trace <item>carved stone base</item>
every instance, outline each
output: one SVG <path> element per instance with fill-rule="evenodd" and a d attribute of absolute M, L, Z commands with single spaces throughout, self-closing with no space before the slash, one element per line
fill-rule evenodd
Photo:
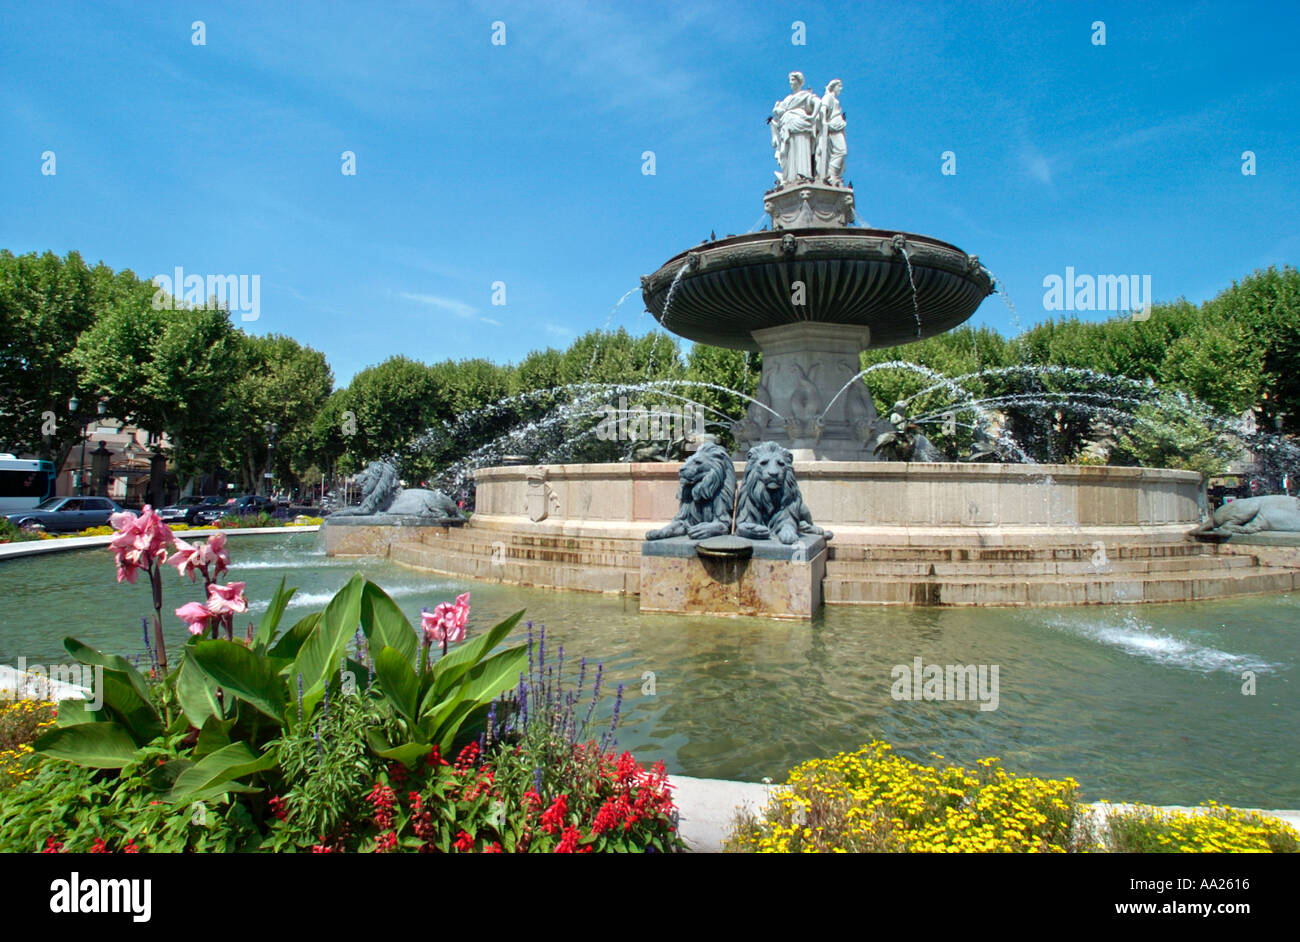
<path fill-rule="evenodd" d="M 811 619 L 822 605 L 822 589 L 827 553 L 825 540 L 817 536 L 804 536 L 798 543 L 786 545 L 771 541 L 752 541 L 752 558 L 722 558 L 699 555 L 697 542 L 682 537 L 642 543 L 639 610 L 643 612 L 715 615 L 744 615 L 788 619 Z"/>
<path fill-rule="evenodd" d="M 879 419 L 868 389 L 861 380 L 849 381 L 861 370 L 859 353 L 869 345 L 870 333 L 866 328 L 811 322 L 805 322 L 753 331 L 752 335 L 763 354 L 763 368 L 756 398 L 774 412 L 752 403 L 745 417 L 733 427 L 743 460 L 745 450 L 761 441 L 774 441 L 789 449 L 795 460 L 831 460 L 864 461 L 876 460 L 866 446 Z"/>
<path fill-rule="evenodd" d="M 847 187 L 834 186 L 823 183 L 805 183 L 785 186 L 766 195 L 764 205 L 772 220 L 772 229 L 841 228 L 849 226 L 855 220 L 855 211 L 853 190 Z"/>

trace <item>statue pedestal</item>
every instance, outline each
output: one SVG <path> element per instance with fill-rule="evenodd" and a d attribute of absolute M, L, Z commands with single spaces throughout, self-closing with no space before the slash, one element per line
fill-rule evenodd
<path fill-rule="evenodd" d="M 852 378 L 861 370 L 859 353 L 870 343 L 870 330 L 862 327 L 806 321 L 798 323 L 752 331 L 752 337 L 763 353 L 762 375 L 756 398 L 780 415 L 756 405 L 751 405 L 744 419 L 733 427 L 742 458 L 746 448 L 763 441 L 774 441 L 790 450 L 795 460 L 876 461 L 866 446 L 878 417 L 866 384 Z"/>
<path fill-rule="evenodd" d="M 697 541 L 683 537 L 643 542 L 641 553 L 640 584 L 640 612 L 710 615 L 744 615 L 786 619 L 810 619 L 822 605 L 822 587 L 827 553 L 826 542 L 821 536 L 804 536 L 798 543 L 787 545 L 774 541 L 753 541 L 751 558 L 701 557 L 697 552 Z"/>
<path fill-rule="evenodd" d="M 765 195 L 764 208 L 771 217 L 773 229 L 841 228 L 849 226 L 855 219 L 854 193 L 852 189 L 819 182 L 807 182 L 800 184 L 787 184 Z"/>

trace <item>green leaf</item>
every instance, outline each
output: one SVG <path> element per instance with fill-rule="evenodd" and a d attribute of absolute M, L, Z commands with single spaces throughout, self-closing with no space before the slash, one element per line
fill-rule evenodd
<path fill-rule="evenodd" d="M 114 670 L 126 674 L 141 699 L 151 702 L 146 680 L 131 663 L 123 657 L 98 651 L 70 637 L 65 637 L 63 643 L 66 650 L 79 662 L 92 666 L 99 666 L 107 670 Z"/>
<path fill-rule="evenodd" d="M 194 646 L 192 656 L 197 667 L 228 694 L 232 694 L 283 725 L 285 721 L 285 683 L 269 661 L 238 643 L 221 640 L 208 640 Z"/>
<path fill-rule="evenodd" d="M 390 746 L 378 730 L 372 728 L 367 731 L 367 742 L 372 752 L 382 758 L 399 761 L 409 766 L 427 755 L 431 747 L 426 743 L 411 742 L 396 746 Z"/>
<path fill-rule="evenodd" d="M 368 580 L 364 583 L 361 599 L 361 627 L 371 649 L 379 649 L 386 646 L 395 649 L 405 657 L 409 663 L 414 664 L 418 647 L 415 631 L 398 606 L 378 585 Z"/>
<path fill-rule="evenodd" d="M 224 715 L 222 705 L 216 695 L 218 686 L 208 678 L 202 670 L 193 660 L 193 646 L 187 646 L 185 656 L 180 667 L 176 687 L 176 692 L 181 708 L 189 723 L 197 728 L 202 728 L 210 718 L 220 718 Z"/>
<path fill-rule="evenodd" d="M 141 696 L 125 672 L 101 668 L 100 688 L 103 704 L 130 733 L 138 746 L 142 746 L 161 735 L 163 731 L 161 718 L 150 700 Z"/>
<path fill-rule="evenodd" d="M 524 610 L 520 610 L 496 625 L 487 632 L 451 651 L 435 663 L 433 670 L 436 685 L 440 691 L 446 692 L 471 668 L 512 631 L 524 614 Z"/>
<path fill-rule="evenodd" d="M 254 649 L 260 653 L 266 650 L 270 645 L 274 637 L 284 611 L 292 597 L 297 592 L 296 588 L 285 589 L 285 578 L 282 577 L 279 586 L 268 604 L 267 610 L 258 627 L 254 640 Z"/>
<path fill-rule="evenodd" d="M 411 665 L 399 652 L 390 647 L 383 647 L 374 658 L 374 666 L 377 683 L 386 700 L 394 706 L 413 728 L 419 724 L 419 682 Z"/>
<path fill-rule="evenodd" d="M 470 685 L 467 697 L 481 703 L 493 700 L 503 692 L 516 686 L 520 673 L 526 668 L 527 658 L 527 648 L 523 644 L 496 654 L 472 668 L 468 674 Z"/>
<path fill-rule="evenodd" d="M 346 644 L 355 633 L 360 621 L 361 599 L 364 577 L 358 572 L 327 604 L 316 627 L 299 650 L 290 671 L 292 677 L 303 675 L 305 690 L 313 692 L 322 685 L 324 678 L 336 669 L 346 650 Z"/>
<path fill-rule="evenodd" d="M 63 727 L 74 726 L 89 723 L 111 722 L 113 718 L 106 710 L 89 710 L 86 700 L 68 699 L 59 702 L 56 718 L 56 727 Z"/>
<path fill-rule="evenodd" d="M 115 722 L 83 724 L 56 728 L 37 739 L 33 744 L 34 750 L 52 757 L 68 760 L 78 765 L 96 768 L 123 768 L 136 759 L 137 746 L 127 730 Z"/>
<path fill-rule="evenodd" d="M 224 720 L 217 716 L 211 716 L 204 722 L 196 741 L 193 754 L 196 759 L 217 751 L 231 744 L 230 732 L 237 722 L 236 717 Z"/>
<path fill-rule="evenodd" d="M 178 804 L 210 797 L 229 791 L 251 791 L 248 786 L 234 783 L 235 779 L 274 767 L 279 759 L 274 749 L 258 757 L 245 742 L 236 742 L 209 755 L 183 771 L 177 778 L 169 796 L 171 802 Z"/>
<path fill-rule="evenodd" d="M 312 612 L 298 622 L 276 642 L 269 652 L 269 656 L 274 659 L 281 659 L 287 662 L 292 662 L 305 642 L 315 629 L 321 617 L 321 612 Z"/>

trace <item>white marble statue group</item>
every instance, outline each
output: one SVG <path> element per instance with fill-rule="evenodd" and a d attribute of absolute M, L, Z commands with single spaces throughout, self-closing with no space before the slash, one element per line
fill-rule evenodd
<path fill-rule="evenodd" d="M 772 145 L 781 170 L 776 173 L 779 187 L 817 180 L 835 186 L 842 186 L 846 152 L 845 133 L 846 121 L 839 99 L 842 83 L 838 78 L 828 83 L 825 93 L 820 99 L 811 91 L 803 87 L 805 79 L 802 73 L 796 71 L 789 74 L 791 94 L 775 104 L 769 123 L 771 127 Z"/>

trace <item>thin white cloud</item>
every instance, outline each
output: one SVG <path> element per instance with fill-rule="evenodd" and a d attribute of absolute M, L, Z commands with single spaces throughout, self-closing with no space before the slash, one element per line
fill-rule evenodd
<path fill-rule="evenodd" d="M 570 337 L 574 336 L 573 330 L 562 325 L 551 323 L 544 324 L 544 330 L 549 334 L 558 337 Z"/>
<path fill-rule="evenodd" d="M 1030 144 L 1022 151 L 1021 158 L 1024 165 L 1030 175 L 1040 182 L 1048 185 L 1052 184 L 1052 178 L 1051 167 L 1046 157 Z"/>
<path fill-rule="evenodd" d="M 402 292 L 398 295 L 404 299 L 442 310 L 464 319 L 474 318 L 478 312 L 478 308 L 457 299 L 428 294 Z"/>

